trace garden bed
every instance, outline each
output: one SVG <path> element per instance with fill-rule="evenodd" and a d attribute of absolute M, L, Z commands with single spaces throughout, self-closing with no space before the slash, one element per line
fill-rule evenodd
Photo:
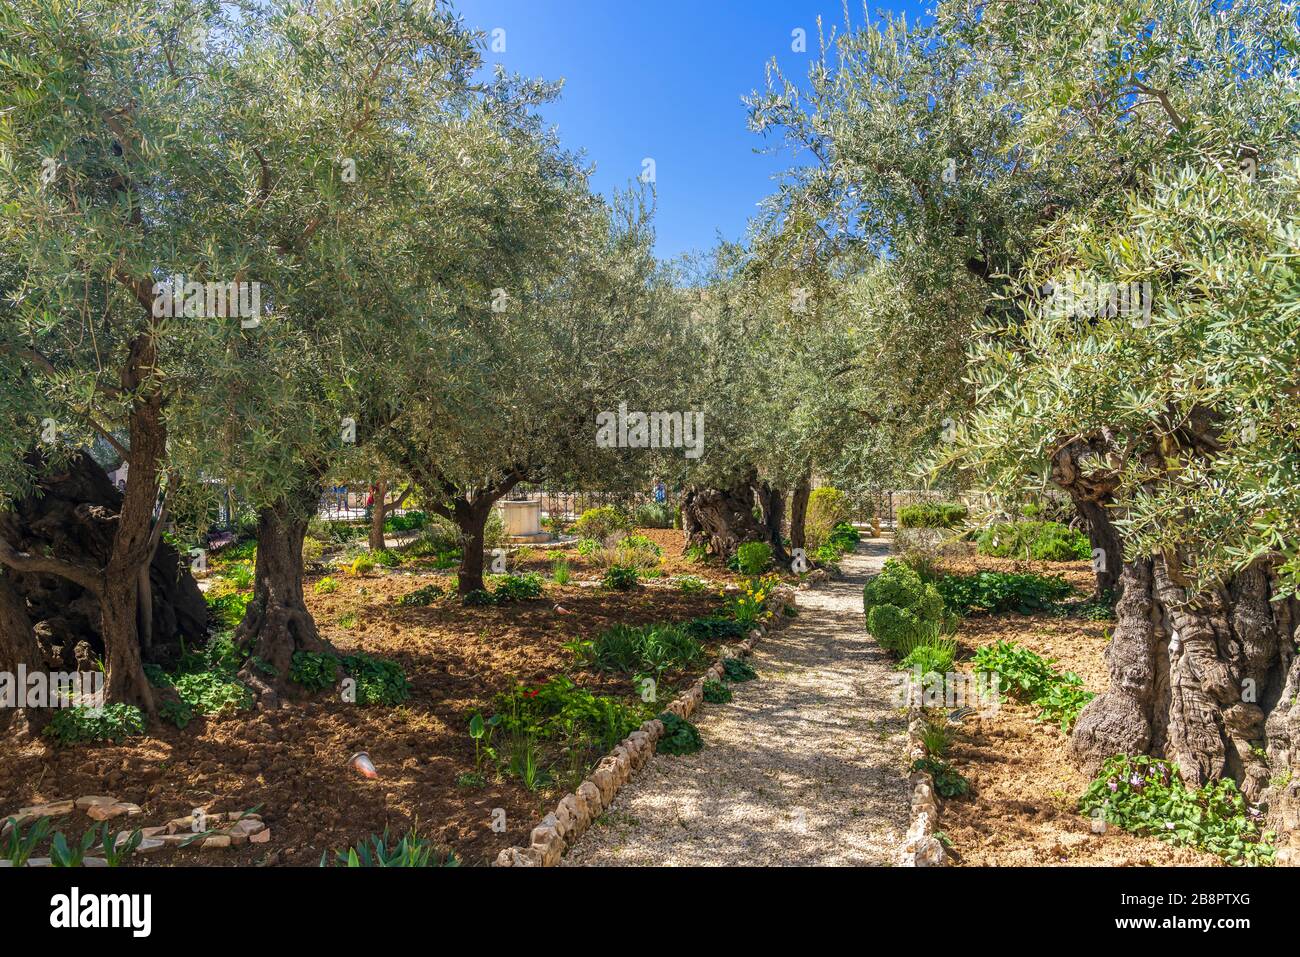
<path fill-rule="evenodd" d="M 993 716 L 971 715 L 953 733 L 947 759 L 971 783 L 969 795 L 943 802 L 939 828 L 949 843 L 949 864 L 979 866 L 1086 865 L 1221 865 L 1220 858 L 1191 849 L 1175 847 L 1154 837 L 1138 837 L 1111 826 L 1101 835 L 1093 834 L 1090 819 L 1077 811 L 1077 802 L 1091 781 L 1069 761 L 1066 735 L 1055 723 L 1037 720 L 1039 707 L 1006 699 Z M 1013 642 L 1043 657 L 1057 660 L 1056 669 L 1077 674 L 1087 690 L 1100 694 L 1109 683 L 1103 654 L 1113 622 L 1062 617 L 1051 613 L 974 615 L 962 620 L 957 635 L 962 670 L 970 670 L 975 649 L 1001 640 Z M 972 555 L 941 560 L 938 571 L 965 574 L 981 571 L 1032 572 L 1063 575 L 1076 589 L 1089 590 L 1093 578 L 1087 562 L 1054 563 L 1001 559 Z"/>
<path fill-rule="evenodd" d="M 466 728 L 473 712 L 490 713 L 495 695 L 563 673 L 593 693 L 638 702 L 632 677 L 581 670 L 564 644 L 619 623 L 679 622 L 710 614 L 720 606 L 717 589 L 689 592 L 668 585 L 622 592 L 547 582 L 542 599 L 483 607 L 464 607 L 453 596 L 422 607 L 396 605 L 397 599 L 431 583 L 454 589 L 454 575 L 405 567 L 358 577 L 333 572 L 337 590 L 317 595 L 314 575 L 306 581 L 307 602 L 323 634 L 345 654 L 361 651 L 400 664 L 413 687 L 409 701 L 394 708 L 363 708 L 338 701 L 328 692 L 302 696 L 276 712 L 241 712 L 214 719 L 197 718 L 183 731 L 161 720 L 125 743 L 57 747 L 30 741 L 8 752 L 0 770 L 0 815 L 38 802 L 89 794 L 109 794 L 141 806 L 147 823 L 164 822 L 204 805 L 213 812 L 257 809 L 274 836 L 268 844 L 210 850 L 168 849 L 139 863 L 227 865 L 276 864 L 316 865 L 324 851 L 344 848 L 386 828 L 397 834 L 416 823 L 421 834 L 451 846 L 464 864 L 487 864 L 505 847 L 527 843 L 531 828 L 563 791 L 562 784 L 531 792 L 513 777 L 492 774 L 481 788 L 457 782 L 475 767 L 475 748 Z M 350 755 L 365 750 L 374 762 L 379 778 L 367 781 L 346 766 Z M 694 674 L 668 672 L 660 686 L 662 702 L 691 682 Z M 680 551 L 681 532 L 648 530 L 655 538 L 672 536 L 676 549 L 663 541 L 667 572 Z M 689 566 L 695 574 L 718 583 L 738 577 L 715 566 Z M 75 817 L 56 820 L 54 826 L 75 835 L 90 824 Z M 523 571 L 549 569 L 551 552 L 527 559 Z M 493 810 L 505 810 L 505 830 L 493 831 Z M 700 672 L 718 655 L 719 642 L 706 642 L 709 657 Z M 576 571 L 587 562 L 570 552 Z"/>

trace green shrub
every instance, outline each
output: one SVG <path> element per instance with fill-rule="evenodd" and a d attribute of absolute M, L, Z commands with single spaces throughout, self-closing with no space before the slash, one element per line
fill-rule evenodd
<path fill-rule="evenodd" d="M 851 552 L 856 549 L 861 537 L 860 533 L 852 524 L 845 522 L 835 524 L 828 537 L 825 546 L 841 554 Z"/>
<path fill-rule="evenodd" d="M 594 555 L 601 550 L 604 544 L 594 539 L 581 539 L 576 546 L 576 550 L 580 556 L 587 557 Z"/>
<path fill-rule="evenodd" d="M 698 752 L 702 747 L 702 740 L 699 732 L 695 725 L 671 712 L 663 712 L 656 717 L 664 724 L 664 733 L 656 745 L 656 752 L 673 755 L 684 755 Z"/>
<path fill-rule="evenodd" d="M 397 553 L 387 549 L 381 549 L 373 552 L 372 556 L 375 562 L 380 566 L 392 568 L 397 567 L 401 565 L 401 558 Z"/>
<path fill-rule="evenodd" d="M 538 687 L 518 686 L 510 692 L 497 696 L 494 719 L 504 733 L 525 742 L 561 741 L 602 755 L 637 728 L 644 719 L 639 712 L 617 698 L 596 695 L 578 686 L 566 676 L 557 675 Z"/>
<path fill-rule="evenodd" d="M 738 570 L 743 574 L 752 576 L 761 574 L 771 566 L 773 558 L 771 544 L 761 541 L 753 541 L 741 544 L 737 551 L 737 560 Z"/>
<path fill-rule="evenodd" d="M 1094 818 L 1098 817 L 1129 832 L 1156 836 L 1175 845 L 1194 847 L 1214 854 L 1235 865 L 1271 864 L 1276 852 L 1270 843 L 1274 834 L 1260 831 L 1258 810 L 1249 807 L 1231 777 L 1210 782 L 1200 789 L 1184 784 L 1175 764 L 1145 755 L 1117 755 L 1106 760 L 1098 776 L 1079 800 L 1079 811 Z"/>
<path fill-rule="evenodd" d="M 56 709 L 51 719 L 42 731 L 43 735 L 51 738 L 61 745 L 67 745 L 79 742 L 107 741 L 119 742 L 128 737 L 143 734 L 145 726 L 144 716 L 140 709 L 132 705 L 118 703 L 107 705 L 101 708 L 77 707 Z"/>
<path fill-rule="evenodd" d="M 728 657 L 723 659 L 723 665 L 724 669 L 723 680 L 729 683 L 741 683 L 756 679 L 758 674 L 749 663 L 740 657 Z"/>
<path fill-rule="evenodd" d="M 317 594 L 329 594 L 337 591 L 339 584 L 337 580 L 331 577 L 324 577 L 315 583 L 313 590 Z"/>
<path fill-rule="evenodd" d="M 637 507 L 634 514 L 634 522 L 637 527 L 641 527 L 665 529 L 673 527 L 673 514 L 668 505 L 663 503 L 647 503 Z"/>
<path fill-rule="evenodd" d="M 159 704 L 158 709 L 159 717 L 172 723 L 179 729 L 184 730 L 193 718 L 193 710 L 186 702 L 176 699 L 168 699 Z"/>
<path fill-rule="evenodd" d="M 252 599 L 252 594 L 233 591 L 224 591 L 215 587 L 203 595 L 209 610 L 210 616 L 217 628 L 226 629 L 236 628 L 243 619 L 248 605 Z"/>
<path fill-rule="evenodd" d="M 718 704 L 731 702 L 733 694 L 728 686 L 720 681 L 708 678 L 703 684 L 703 697 L 705 702 Z"/>
<path fill-rule="evenodd" d="M 896 559 L 889 559 L 880 573 L 864 585 L 864 611 L 868 630 L 888 650 L 901 651 L 934 628 L 939 628 L 943 622 L 943 600 L 934 586 L 923 581 L 912 567 Z"/>
<path fill-rule="evenodd" d="M 415 590 L 401 597 L 397 602 L 398 606 L 413 607 L 425 607 L 446 595 L 445 589 L 440 585 L 432 583 Z"/>
<path fill-rule="evenodd" d="M 1053 609 L 1057 601 L 1072 594 L 1073 588 L 1060 576 L 1046 576 L 1030 573 L 979 572 L 973 575 L 963 576 L 943 575 L 935 580 L 934 586 L 942 597 L 944 606 L 953 614 L 965 616 L 975 612 L 998 613 L 1009 611 L 1027 614 Z"/>
<path fill-rule="evenodd" d="M 627 591 L 636 586 L 638 579 L 637 569 L 631 566 L 615 564 L 610 566 L 606 571 L 602 579 L 602 584 L 609 589 L 621 591 Z"/>
<path fill-rule="evenodd" d="M 694 618 L 685 623 L 684 627 L 691 635 L 700 641 L 725 641 L 740 640 L 745 637 L 746 629 L 742 623 L 730 618 L 715 616 Z"/>
<path fill-rule="evenodd" d="M 423 530 L 428 523 L 428 516 L 423 511 L 412 511 L 402 514 L 395 514 L 387 517 L 384 525 L 385 531 L 401 533 Z"/>
<path fill-rule="evenodd" d="M 490 606 L 496 604 L 496 596 L 492 593 L 483 589 L 473 589 L 462 597 L 461 601 L 464 606 L 471 607 Z"/>
<path fill-rule="evenodd" d="M 627 674 L 650 673 L 659 675 L 666 671 L 687 668 L 704 660 L 705 653 L 699 641 L 683 626 L 670 623 L 658 623 L 646 625 L 617 624 L 601 632 L 592 641 L 580 643 L 576 649 L 582 662 L 601 671 L 621 672 Z"/>
<path fill-rule="evenodd" d="M 686 594 L 697 594 L 702 593 L 707 590 L 707 584 L 697 576 L 689 575 L 678 576 L 676 580 L 678 589 Z"/>
<path fill-rule="evenodd" d="M 976 540 L 979 553 L 995 557 L 1030 559 L 1042 561 L 1064 561 L 1087 560 L 1091 555 L 1091 544 L 1086 536 L 1060 523 L 1028 521 L 1011 523 L 997 523 L 984 530 Z"/>
<path fill-rule="evenodd" d="M 805 546 L 811 552 L 828 543 L 835 527 L 849 519 L 851 511 L 851 507 L 848 497 L 841 491 L 832 487 L 826 486 L 814 489 L 809 496 L 805 517 Z"/>
<path fill-rule="evenodd" d="M 605 506 L 584 511 L 573 525 L 572 532 L 582 539 L 592 539 L 602 543 L 618 534 L 630 532 L 632 527 L 631 523 L 621 511 L 611 506 Z"/>
<path fill-rule="evenodd" d="M 543 584 L 540 574 L 534 572 L 521 575 L 507 575 L 500 578 L 495 585 L 494 594 L 498 602 L 532 600 L 541 598 L 543 594 Z"/>
<path fill-rule="evenodd" d="M 562 586 L 566 585 L 570 582 L 572 577 L 571 568 L 568 559 L 562 555 L 555 555 L 552 560 L 552 580 L 558 585 Z"/>
<path fill-rule="evenodd" d="M 903 656 L 898 666 L 901 670 L 919 669 L 921 676 L 937 673 L 942 676 L 952 673 L 957 647 L 955 639 L 942 636 L 939 625 L 931 623 L 922 628 L 896 650 Z"/>
<path fill-rule="evenodd" d="M 959 503 L 945 502 L 921 502 L 899 508 L 897 515 L 900 528 L 953 528 L 964 522 L 968 514 L 967 508 Z"/>

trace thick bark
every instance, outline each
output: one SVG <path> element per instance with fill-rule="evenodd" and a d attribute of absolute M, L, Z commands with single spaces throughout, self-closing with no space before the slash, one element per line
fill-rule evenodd
<path fill-rule="evenodd" d="M 44 670 L 46 665 L 23 600 L 13 586 L 10 573 L 0 571 L 0 671 L 16 676 L 21 666 L 29 673 Z M 47 722 L 51 712 L 47 709 L 30 709 L 20 706 L 16 708 L 0 708 L 0 733 L 36 732 Z"/>
<path fill-rule="evenodd" d="M 1110 687 L 1082 710 L 1069 743 L 1074 759 L 1091 774 L 1109 757 L 1118 754 L 1150 754 L 1171 759 L 1189 784 L 1198 785 L 1223 777 L 1235 778 L 1250 801 L 1268 800 L 1270 776 L 1291 768 L 1300 729 L 1300 714 L 1284 693 L 1294 670 L 1293 634 L 1300 610 L 1294 598 L 1278 599 L 1272 563 L 1262 559 L 1211 590 L 1195 593 L 1183 584 L 1180 555 L 1175 551 L 1114 563 L 1118 575 L 1117 623 L 1105 653 L 1110 677 Z M 1077 462 L 1090 446 L 1076 442 L 1054 460 L 1054 475 L 1081 508 L 1094 506 L 1089 523 L 1110 554 L 1122 555 L 1123 540 L 1110 520 L 1109 474 L 1095 472 L 1085 481 Z M 1260 756 L 1267 743 L 1269 760 Z"/>
<path fill-rule="evenodd" d="M 741 543 L 749 541 L 770 541 L 769 529 L 753 517 L 754 487 L 758 477 L 752 472 L 737 480 L 731 487 L 722 489 L 706 488 L 692 488 L 687 490 L 682 503 L 683 528 L 686 535 L 686 547 L 703 546 L 709 553 L 724 559 L 731 557 Z"/>
<path fill-rule="evenodd" d="M 386 502 L 388 488 L 386 480 L 380 479 L 373 487 L 373 503 L 371 511 L 368 546 L 371 552 L 383 551 L 386 547 L 384 528 L 388 510 Z"/>
<path fill-rule="evenodd" d="M 774 560 L 781 564 L 789 564 L 790 556 L 785 550 L 783 538 L 785 503 L 785 494 L 783 490 L 772 487 L 769 483 L 764 481 L 755 486 L 755 493 L 762 515 L 762 525 L 772 550 Z"/>
<path fill-rule="evenodd" d="M 462 557 L 458 570 L 458 594 L 464 596 L 474 591 L 484 590 L 485 527 L 495 499 L 484 496 L 472 501 L 462 498 L 453 503 L 452 516 L 461 534 Z"/>
<path fill-rule="evenodd" d="M 811 483 L 809 477 L 805 475 L 796 485 L 791 496 L 790 509 L 790 540 L 792 549 L 806 548 L 806 514 L 811 491 Z"/>
<path fill-rule="evenodd" d="M 235 641 L 260 662 L 270 666 L 269 672 L 249 664 L 240 677 L 255 690 L 263 707 L 278 707 L 280 696 L 286 689 L 295 651 L 324 652 L 331 648 L 320 636 L 315 622 L 305 604 L 303 585 L 303 544 L 311 514 L 319 502 L 320 488 L 311 484 L 292 495 L 259 511 L 253 598 L 235 634 Z"/>
<path fill-rule="evenodd" d="M 1079 441 L 1068 443 L 1052 459 L 1052 480 L 1069 493 L 1077 512 L 1084 521 L 1093 551 L 1096 595 L 1100 597 L 1107 590 L 1113 591 L 1120 587 L 1123 552 L 1122 541 L 1107 511 L 1114 487 L 1115 476 L 1111 473 L 1090 476 L 1080 465 L 1080 460 L 1088 456 L 1111 451 L 1105 440 Z"/>

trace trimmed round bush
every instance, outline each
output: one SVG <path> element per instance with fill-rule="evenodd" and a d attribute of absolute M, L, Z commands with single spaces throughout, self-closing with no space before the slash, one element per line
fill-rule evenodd
<path fill-rule="evenodd" d="M 898 510 L 898 523 L 903 528 L 952 528 L 964 523 L 969 512 L 963 504 L 951 502 L 922 502 L 902 507 Z"/>
<path fill-rule="evenodd" d="M 617 509 L 610 505 L 584 511 L 574 524 L 571 531 L 581 539 L 592 539 L 603 542 L 620 533 L 631 532 L 631 522 Z"/>
<path fill-rule="evenodd" d="M 868 630 L 888 649 L 898 651 L 932 629 L 942 624 L 944 613 L 943 598 L 932 584 L 923 582 L 915 570 L 897 559 L 890 559 L 879 574 L 864 585 L 864 611 Z"/>

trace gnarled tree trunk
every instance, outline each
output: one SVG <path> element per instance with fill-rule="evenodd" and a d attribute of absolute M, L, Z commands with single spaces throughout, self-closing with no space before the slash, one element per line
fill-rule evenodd
<path fill-rule="evenodd" d="M 799 480 L 792 493 L 790 505 L 790 541 L 792 549 L 806 548 L 806 522 L 807 508 L 811 492 L 811 484 L 809 476 L 805 475 Z"/>
<path fill-rule="evenodd" d="M 1182 583 L 1182 557 L 1175 551 L 1123 561 L 1121 536 L 1110 520 L 1109 475 L 1096 471 L 1085 478 L 1078 459 L 1098 451 L 1082 440 L 1062 449 L 1052 464 L 1054 477 L 1076 501 L 1094 504 L 1095 541 L 1108 542 L 1107 561 L 1118 573 L 1117 624 L 1105 652 L 1110 678 L 1109 688 L 1083 708 L 1070 739 L 1071 756 L 1091 774 L 1109 757 L 1120 754 L 1149 754 L 1175 761 L 1185 781 L 1196 786 L 1221 777 L 1235 778 L 1249 800 L 1268 802 L 1272 810 L 1300 808 L 1298 786 L 1285 775 L 1300 756 L 1300 708 L 1293 699 L 1300 682 L 1295 652 L 1300 605 L 1294 598 L 1279 599 L 1274 564 L 1261 559 L 1217 587 L 1196 594 Z"/>
<path fill-rule="evenodd" d="M 755 487 L 755 495 L 761 511 L 763 529 L 771 547 L 774 560 L 781 564 L 789 564 L 790 556 L 786 551 L 783 538 L 784 528 L 785 494 L 783 490 L 773 487 L 764 480 Z"/>
<path fill-rule="evenodd" d="M 25 603 L 12 584 L 12 574 L 0 569 L 0 672 L 7 672 L 16 679 L 20 669 L 24 669 L 29 673 L 44 670 L 46 665 L 25 607 Z M 48 709 L 26 708 L 20 700 L 15 708 L 0 707 L 0 732 L 13 733 L 24 732 L 35 733 L 47 722 L 52 712 Z"/>
<path fill-rule="evenodd" d="M 709 553 L 724 559 L 732 557 L 741 543 L 749 541 L 769 541 L 768 530 L 753 516 L 755 475 L 751 473 L 738 480 L 730 488 L 690 488 L 684 495 L 682 505 L 683 527 L 686 537 L 686 547 L 703 546 Z"/>
<path fill-rule="evenodd" d="M 329 644 L 321 638 L 315 622 L 305 604 L 303 586 L 303 545 L 310 518 L 319 502 L 320 487 L 313 483 L 300 489 L 292 495 L 260 510 L 258 516 L 254 595 L 235 634 L 236 643 L 274 670 L 274 677 L 251 665 L 241 671 L 241 678 L 253 687 L 264 707 L 278 707 L 280 694 L 285 690 L 294 651 L 321 652 L 331 650 Z"/>

